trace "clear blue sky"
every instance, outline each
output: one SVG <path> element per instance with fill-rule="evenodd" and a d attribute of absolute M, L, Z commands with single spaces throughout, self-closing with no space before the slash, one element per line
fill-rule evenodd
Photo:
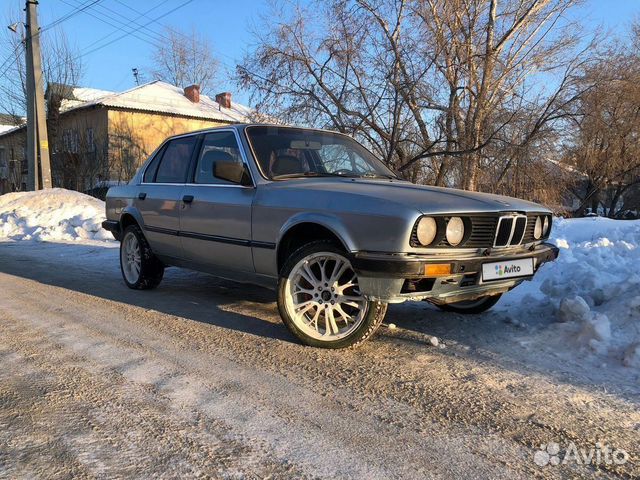
<path fill-rule="evenodd" d="M 231 66 L 241 59 L 244 52 L 251 46 L 252 38 L 248 31 L 259 14 L 268 11 L 267 0 L 193 0 L 159 20 L 161 24 L 186 30 L 194 28 L 210 40 L 220 61 Z M 134 21 L 143 24 L 178 7 L 188 0 L 101 0 L 98 4 L 72 17 L 61 24 L 70 40 L 82 53 L 123 35 L 125 31 L 117 31 L 116 25 L 122 28 L 111 16 L 122 22 Z M 153 46 L 147 34 L 138 33 L 145 41 L 130 35 L 104 48 L 88 54 L 83 59 L 85 73 L 83 82 L 85 86 L 110 90 L 124 90 L 135 85 L 131 70 L 135 66 L 142 72 L 148 72 Z M 633 17 L 640 15 L 640 0 L 589 0 L 573 14 L 584 20 L 589 28 L 600 24 L 614 32 L 626 27 Z M 40 0 L 40 25 L 44 26 L 76 9 L 88 0 Z M 249 98 L 227 79 L 223 67 L 219 89 L 232 91 L 236 100 L 247 103 Z M 24 4 L 24 0 L 1 0 L 7 11 L 20 11 Z M 147 27 L 160 32 L 162 27 L 155 22 Z M 144 12 L 156 7 L 143 18 L 131 9 Z M 110 34 L 111 36 L 89 48 L 91 44 Z M 97 19 L 92 14 L 102 18 L 112 26 Z"/>

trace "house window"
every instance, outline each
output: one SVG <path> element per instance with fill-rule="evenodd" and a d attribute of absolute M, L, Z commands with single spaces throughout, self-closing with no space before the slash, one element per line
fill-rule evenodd
<path fill-rule="evenodd" d="M 63 133 L 63 143 L 64 151 L 72 153 L 78 153 L 79 147 L 79 136 L 77 130 L 65 130 Z"/>
<path fill-rule="evenodd" d="M 0 146 L 0 179 L 7 179 L 9 175 L 8 163 L 5 154 L 6 153 L 4 148 Z"/>
<path fill-rule="evenodd" d="M 86 131 L 86 135 L 87 149 L 88 152 L 95 152 L 95 148 L 94 133 L 93 128 L 89 127 Z"/>
<path fill-rule="evenodd" d="M 68 153 L 71 149 L 70 130 L 64 130 L 63 133 L 63 151 Z"/>
<path fill-rule="evenodd" d="M 77 130 L 72 130 L 71 141 L 71 152 L 74 153 L 78 153 L 79 149 L 79 135 Z"/>

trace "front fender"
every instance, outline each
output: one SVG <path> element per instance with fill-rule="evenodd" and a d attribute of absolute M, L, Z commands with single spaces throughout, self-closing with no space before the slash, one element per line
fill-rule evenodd
<path fill-rule="evenodd" d="M 324 227 L 331 231 L 342 243 L 349 252 L 354 252 L 358 250 L 355 241 L 340 218 L 334 215 L 330 214 L 314 212 L 300 212 L 288 219 L 282 226 L 278 234 L 276 245 L 280 246 L 280 241 L 291 228 L 299 224 L 306 223 L 313 223 Z"/>

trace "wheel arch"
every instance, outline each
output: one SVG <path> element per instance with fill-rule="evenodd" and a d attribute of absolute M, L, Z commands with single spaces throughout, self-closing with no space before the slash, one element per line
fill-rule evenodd
<path fill-rule="evenodd" d="M 122 233 L 126 227 L 133 224 L 137 224 L 140 228 L 144 228 L 144 224 L 142 220 L 142 217 L 138 211 L 134 209 L 126 208 L 128 209 L 124 209 L 120 216 L 119 222 Z"/>
<path fill-rule="evenodd" d="M 323 215 L 304 215 L 292 219 L 283 225 L 276 246 L 276 256 L 278 273 L 284 264 L 288 255 L 302 246 L 315 240 L 320 240 L 324 239 L 333 241 L 347 252 L 351 252 L 356 250 L 354 243 L 346 229 L 337 218 Z"/>

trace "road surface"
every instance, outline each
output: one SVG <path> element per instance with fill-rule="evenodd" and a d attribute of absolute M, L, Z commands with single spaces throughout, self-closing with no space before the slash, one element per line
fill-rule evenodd
<path fill-rule="evenodd" d="M 298 345 L 280 322 L 271 291 L 170 268 L 157 291 L 130 291 L 121 282 L 115 247 L 0 242 L 0 478 L 192 477 L 215 478 L 485 478 L 638 477 L 639 399 L 630 389 L 590 383 L 588 375 L 528 359 L 509 343 L 523 336 L 516 325 L 440 312 L 426 304 L 391 306 L 386 322 L 398 325 L 394 330 L 384 326 L 376 337 L 357 350 L 324 351 Z M 533 459 L 540 447 L 551 442 L 589 450 L 598 442 L 627 451 L 626 463 L 539 465 Z"/>

